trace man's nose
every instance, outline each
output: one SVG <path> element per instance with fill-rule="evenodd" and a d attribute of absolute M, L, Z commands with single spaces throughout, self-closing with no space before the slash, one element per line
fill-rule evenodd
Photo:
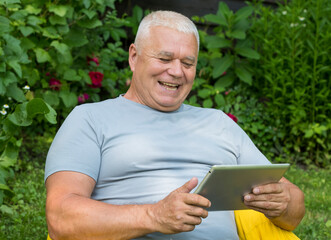
<path fill-rule="evenodd" d="M 183 71 L 182 67 L 183 68 L 181 61 L 178 59 L 174 60 L 173 60 L 168 70 L 168 73 L 175 78 L 179 78 L 183 76 L 184 75 Z"/>

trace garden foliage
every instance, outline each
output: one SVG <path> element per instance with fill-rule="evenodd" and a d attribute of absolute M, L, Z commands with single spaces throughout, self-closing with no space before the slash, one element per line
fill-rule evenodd
<path fill-rule="evenodd" d="M 127 88 L 126 82 L 130 75 L 129 69 L 122 64 L 127 58 L 127 53 L 122 47 L 121 39 L 126 37 L 125 27 L 129 22 L 116 16 L 115 0 L 48 1 L 44 0 L 0 0 L 0 128 L 0 205 L 2 204 L 4 193 L 10 195 L 11 191 L 6 184 L 6 180 L 12 173 L 12 168 L 16 162 L 23 135 L 27 133 L 32 134 L 48 132 L 52 130 L 51 124 L 60 124 L 73 107 L 80 103 L 99 100 L 116 96 Z"/>
<path fill-rule="evenodd" d="M 283 153 L 292 158 L 291 162 L 297 162 L 325 167 L 330 164 L 330 156 L 331 140 L 330 136 L 331 124 L 331 99 L 330 95 L 331 87 L 331 43 L 331 6 L 329 0 L 316 0 L 312 1 L 292 0 L 288 4 L 280 5 L 276 10 L 264 7 L 260 4 L 255 5 L 255 16 L 252 20 L 251 35 L 256 49 L 260 54 L 260 59 L 252 63 L 255 77 L 253 90 L 259 97 L 264 99 L 267 106 L 266 113 L 274 119 L 267 125 L 273 125 L 275 129 L 276 141 L 278 146 L 275 150 L 277 154 Z"/>

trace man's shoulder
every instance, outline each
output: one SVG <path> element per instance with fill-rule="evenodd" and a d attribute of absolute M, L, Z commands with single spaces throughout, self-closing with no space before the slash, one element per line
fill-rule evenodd
<path fill-rule="evenodd" d="M 197 106 L 187 105 L 189 104 L 183 104 L 183 109 L 186 113 L 187 112 L 194 114 L 198 114 L 213 115 L 223 116 L 224 114 L 225 113 L 221 110 L 212 108 L 205 108 Z"/>

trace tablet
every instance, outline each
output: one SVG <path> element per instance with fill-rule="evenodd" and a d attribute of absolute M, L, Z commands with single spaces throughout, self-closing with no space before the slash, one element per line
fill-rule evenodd
<path fill-rule="evenodd" d="M 251 191 L 253 187 L 263 184 L 275 182 L 279 181 L 288 168 L 290 164 L 271 164 L 267 165 L 213 165 L 210 170 L 194 192 L 205 197 L 211 201 L 211 207 L 206 210 L 210 211 L 231 210 L 248 209 L 243 203 L 243 196 Z"/>

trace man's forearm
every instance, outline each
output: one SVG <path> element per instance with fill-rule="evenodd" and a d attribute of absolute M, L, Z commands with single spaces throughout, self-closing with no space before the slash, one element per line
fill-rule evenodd
<path fill-rule="evenodd" d="M 60 201 L 57 206 L 47 207 L 47 217 L 50 236 L 53 240 L 64 239 L 96 239 L 130 239 L 148 234 L 155 231 L 153 228 L 153 223 L 148 215 L 148 209 L 150 205 L 125 205 L 121 206 L 108 204 L 73 194 Z M 53 203 L 47 203 L 51 206 Z"/>

